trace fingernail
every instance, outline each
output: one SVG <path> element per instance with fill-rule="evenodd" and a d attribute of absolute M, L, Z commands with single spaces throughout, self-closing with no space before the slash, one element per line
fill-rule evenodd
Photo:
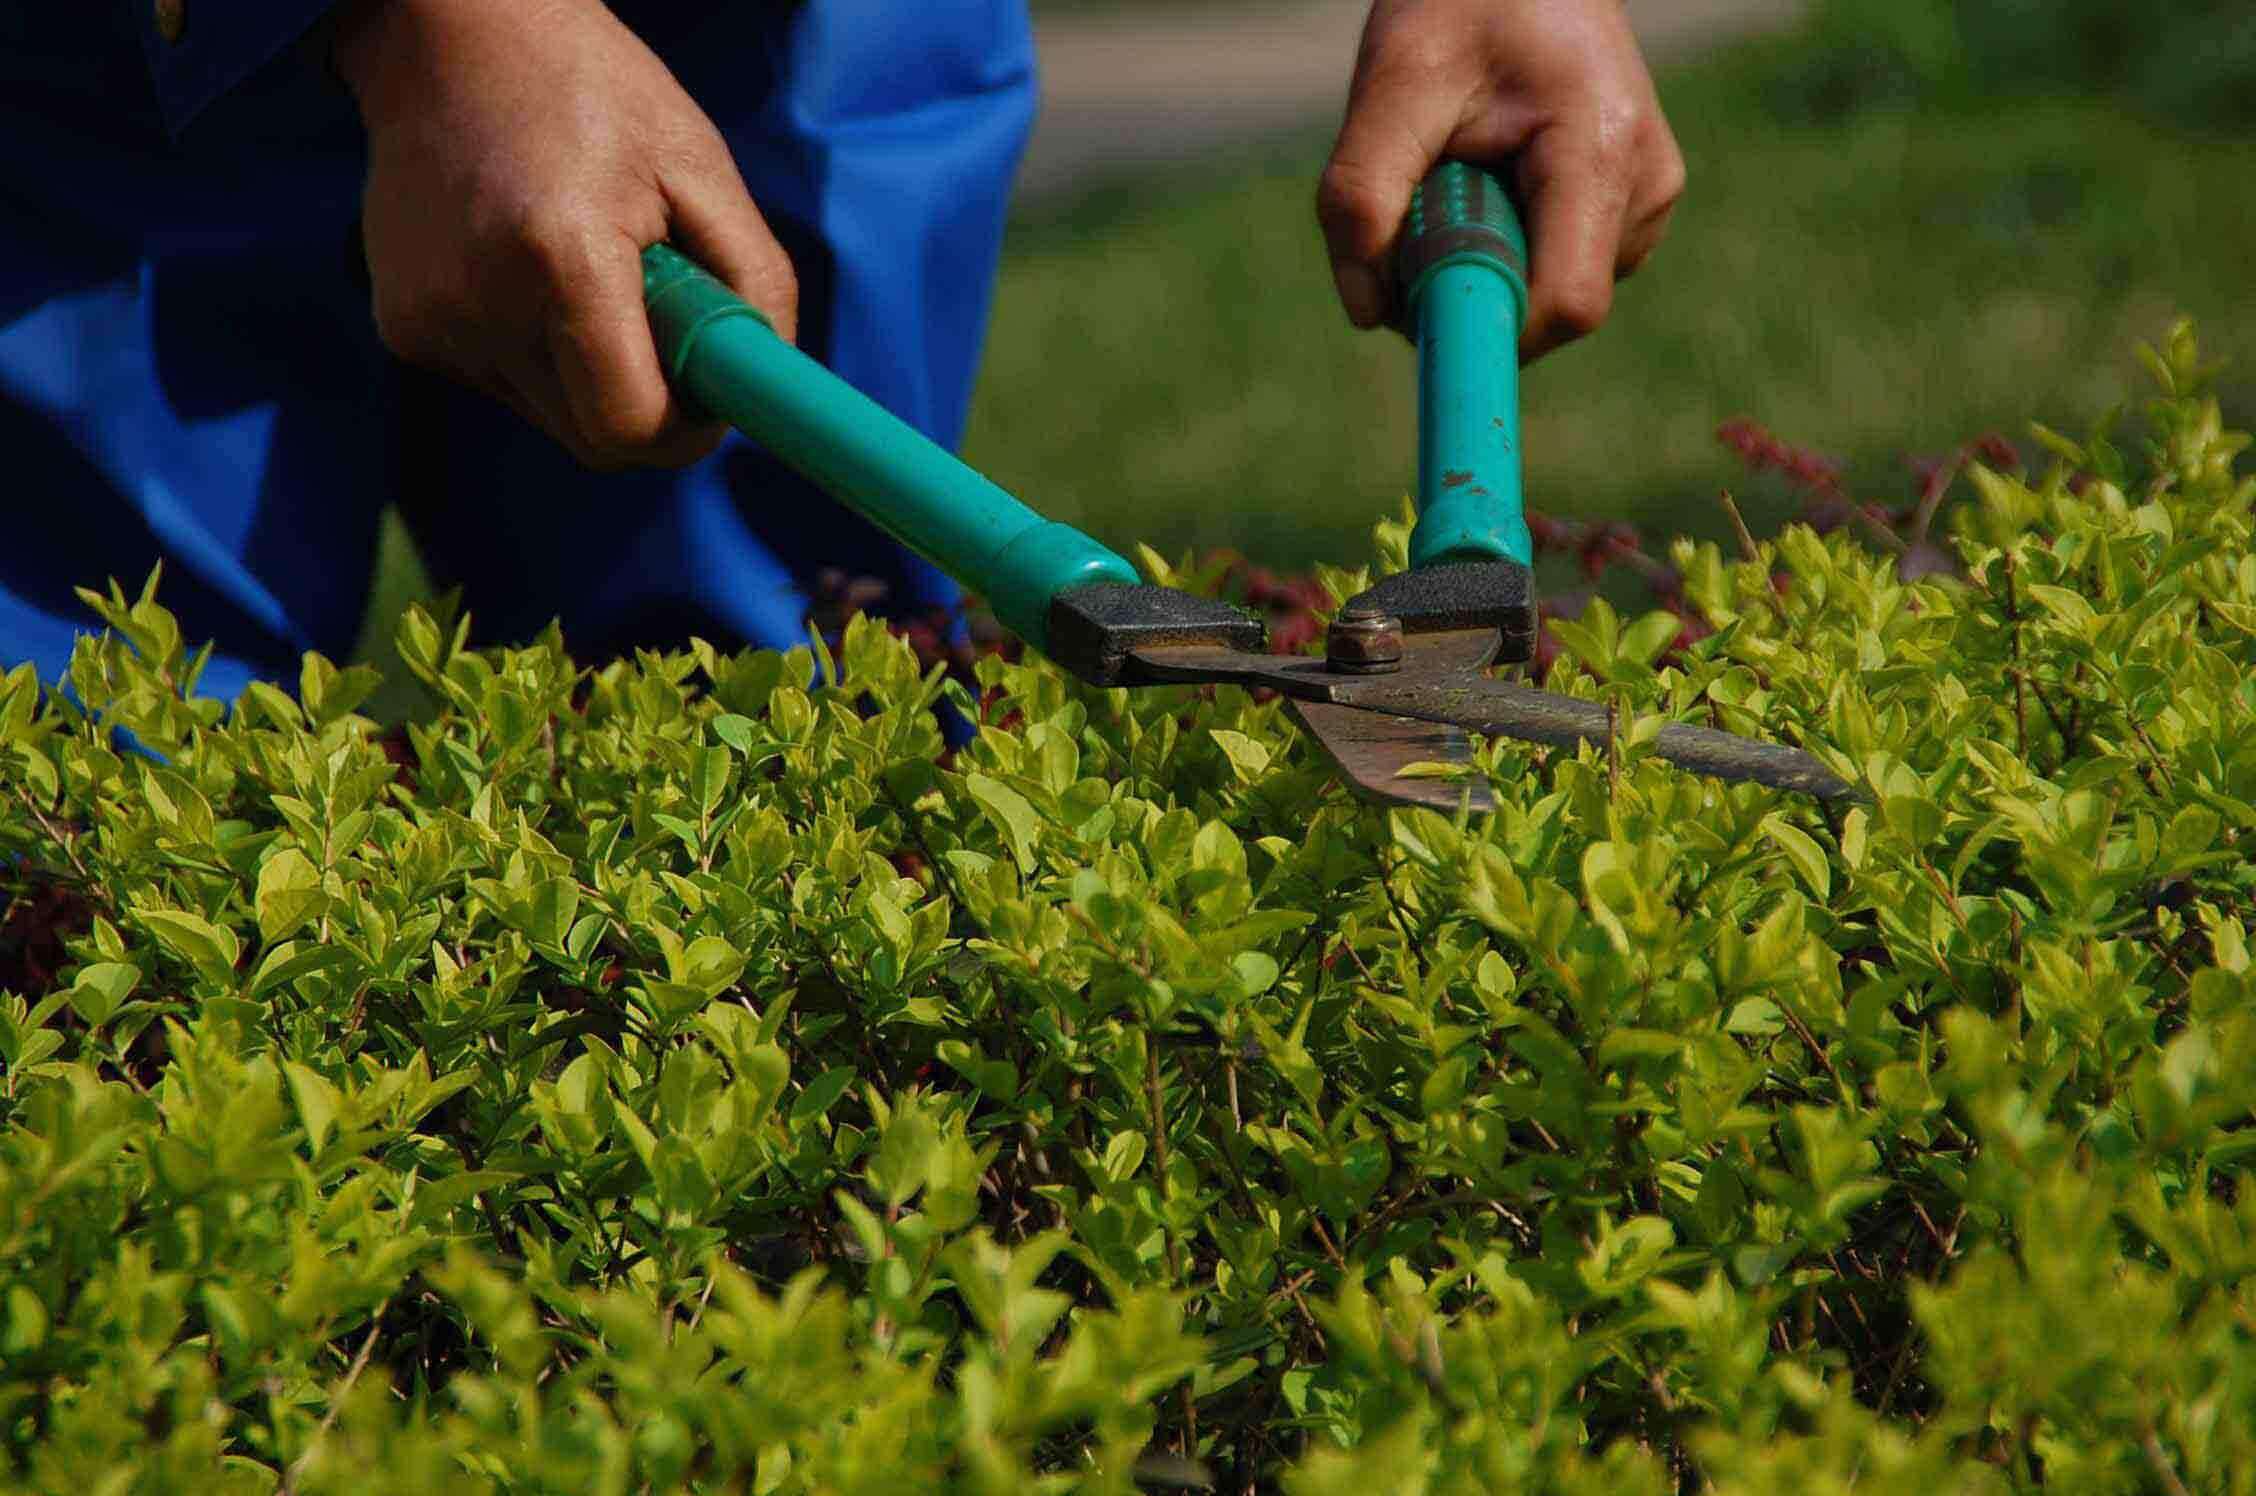
<path fill-rule="evenodd" d="M 1377 276 L 1366 264 L 1354 261 L 1336 261 L 1333 267 L 1338 294 L 1350 320 L 1358 327 L 1370 327 L 1380 321 L 1384 312 L 1384 300 Z"/>

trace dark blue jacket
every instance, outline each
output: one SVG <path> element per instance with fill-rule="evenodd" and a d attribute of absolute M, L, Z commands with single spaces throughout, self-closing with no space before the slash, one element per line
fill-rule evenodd
<path fill-rule="evenodd" d="M 300 41 L 331 7 L 330 0 L 165 0 L 128 0 L 122 5 L 146 66 L 157 106 L 168 129 L 177 132 L 212 102 Z M 177 36 L 165 37 L 158 18 L 167 10 L 178 19 Z"/>
<path fill-rule="evenodd" d="M 904 615 L 951 604 L 955 589 L 865 525 L 796 486 L 740 441 L 683 473 L 587 475 L 511 414 L 468 392 L 429 388 L 385 357 L 372 334 L 356 230 L 365 148 L 351 100 L 322 57 L 326 0 L 181 0 L 177 40 L 161 35 L 154 0 L 0 0 L 0 502 L 0 670 L 28 657 L 52 680 L 88 618 L 70 588 L 114 576 L 133 586 L 162 557 L 165 601 L 190 637 L 220 642 L 204 688 L 231 695 L 252 675 L 294 676 L 297 650 L 348 651 L 362 610 L 379 512 L 396 501 L 441 581 L 463 580 L 487 637 L 523 637 L 559 615 L 576 647 L 796 641 L 810 581 L 828 565 L 878 577 Z M 897 414 L 944 442 L 961 432 L 1013 168 L 1034 110 L 1032 47 L 1022 0 L 610 0 L 713 118 L 801 275 L 803 345 Z"/>

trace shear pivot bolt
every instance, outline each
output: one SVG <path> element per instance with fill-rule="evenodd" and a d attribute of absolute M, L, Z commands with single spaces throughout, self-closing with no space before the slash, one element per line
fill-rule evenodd
<path fill-rule="evenodd" d="M 1327 630 L 1327 664 L 1332 671 L 1356 674 L 1380 674 L 1400 670 L 1403 658 L 1403 644 L 1400 618 L 1373 608 L 1349 608 L 1337 615 Z"/>

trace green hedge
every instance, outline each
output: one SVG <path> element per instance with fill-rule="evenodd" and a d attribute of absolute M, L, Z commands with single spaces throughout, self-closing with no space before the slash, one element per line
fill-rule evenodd
<path fill-rule="evenodd" d="M 2041 483 L 1981 471 L 1956 521 L 1962 571 L 1905 583 L 1854 534 L 1789 530 L 1751 559 L 1686 542 L 1672 558 L 1710 634 L 1664 660 L 1678 621 L 1591 612 L 1567 625 L 1553 686 L 1813 745 L 1877 792 L 1847 813 L 1688 777 L 1642 755 L 1486 750 L 1501 809 L 1476 823 L 1358 808 L 1274 704 L 1232 690 L 1093 693 L 1039 663 L 983 662 L 978 741 L 947 759 L 928 707 L 952 687 L 876 626 L 851 626 L 835 658 L 688 651 L 577 671 L 554 639 L 485 654 L 418 612 L 400 642 L 437 710 L 398 741 L 353 712 L 372 680 L 309 657 L 297 696 L 256 686 L 231 713 L 185 695 L 198 667 L 154 597 L 90 596 L 112 631 L 80 646 L 66 696 L 15 670 L 0 688 L 0 875 L 9 885 L 0 1045 L 0 1450 L 8 1485 L 45 1490 L 996 1492 L 1214 1488 L 1325 1492 L 2246 1490 L 2256 1478 L 2256 1189 L 2256 980 L 2249 967 L 2256 823 L 2256 499 L 2182 329 L 2158 353 L 2149 444 L 2067 443 Z"/>

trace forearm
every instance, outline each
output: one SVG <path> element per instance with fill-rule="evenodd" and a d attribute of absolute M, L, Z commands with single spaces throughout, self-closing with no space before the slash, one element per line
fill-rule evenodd
<path fill-rule="evenodd" d="M 323 38 L 328 62 L 354 96 L 365 117 L 386 115 L 413 101 L 423 82 L 450 62 L 447 52 L 484 51 L 493 38 L 525 35 L 552 21 L 558 7 L 543 0 L 340 0 L 328 19 Z M 507 76 L 496 71 L 490 81 L 504 84 Z M 553 109 L 562 101 L 543 101 Z"/>

